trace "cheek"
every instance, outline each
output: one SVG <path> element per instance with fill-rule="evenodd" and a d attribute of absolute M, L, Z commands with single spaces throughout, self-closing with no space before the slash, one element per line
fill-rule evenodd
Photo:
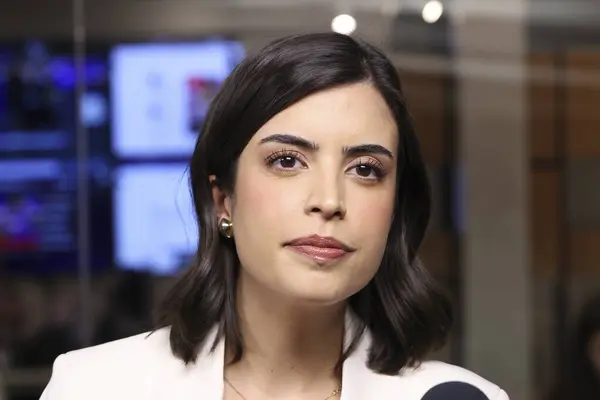
<path fill-rule="evenodd" d="M 285 234 L 295 222 L 295 218 L 301 197 L 298 192 L 289 192 L 293 189 L 285 186 L 284 181 L 274 179 L 263 172 L 250 167 L 243 172 L 239 173 L 236 184 L 232 218 L 234 226 L 234 236 L 239 259 L 245 271 L 256 280 L 267 285 L 276 285 L 279 280 L 276 266 L 280 264 L 277 250 L 284 240 L 290 236 Z"/>
<path fill-rule="evenodd" d="M 375 195 L 373 192 L 361 198 L 357 197 L 354 206 L 356 217 L 353 224 L 353 230 L 360 235 L 359 239 L 364 252 L 363 254 L 366 258 L 363 264 L 363 268 L 367 269 L 369 273 L 374 273 L 379 266 L 385 252 L 387 244 L 387 240 L 393 218 L 394 206 L 394 194 L 387 191 L 383 191 Z"/>
<path fill-rule="evenodd" d="M 298 190 L 298 186 L 287 185 L 284 180 L 275 179 L 259 169 L 251 167 L 239 174 L 236 186 L 236 195 L 234 206 L 234 230 L 246 230 L 252 237 L 261 238 L 273 237 L 278 240 L 277 236 L 281 236 L 284 232 L 285 227 L 290 225 L 292 217 L 298 214 L 298 207 L 301 207 L 302 197 Z"/>
<path fill-rule="evenodd" d="M 249 173 L 247 179 L 240 180 L 236 187 L 236 193 L 235 212 L 240 216 L 237 218 L 248 219 L 260 224 L 280 220 L 284 220 L 294 208 L 294 202 L 297 196 L 287 190 L 282 190 L 281 186 L 276 184 L 260 173 L 251 175 Z"/>
<path fill-rule="evenodd" d="M 379 241 L 386 242 L 386 238 L 391 225 L 394 208 L 394 198 L 393 191 L 384 190 L 382 191 L 361 193 L 351 197 L 352 203 L 348 205 L 350 209 L 355 215 L 355 226 L 357 232 L 361 232 L 364 237 Z"/>
<path fill-rule="evenodd" d="M 386 201 L 379 198 L 368 204 L 361 204 L 359 212 L 360 217 L 358 222 L 360 230 L 365 232 L 382 234 L 383 233 L 387 234 L 389 230 L 393 213 L 393 200 Z"/>

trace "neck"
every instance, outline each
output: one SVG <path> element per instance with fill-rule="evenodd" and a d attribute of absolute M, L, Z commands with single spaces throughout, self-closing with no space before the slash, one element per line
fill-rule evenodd
<path fill-rule="evenodd" d="M 341 378 L 335 368 L 342 354 L 345 316 L 345 303 L 327 306 L 301 304 L 260 287 L 250 278 L 242 273 L 238 282 L 237 305 L 240 327 L 244 343 L 244 353 L 241 361 L 227 367 L 226 376 L 236 386 L 255 388 L 263 393 L 281 390 L 292 391 L 319 391 L 326 394 L 336 388 Z"/>

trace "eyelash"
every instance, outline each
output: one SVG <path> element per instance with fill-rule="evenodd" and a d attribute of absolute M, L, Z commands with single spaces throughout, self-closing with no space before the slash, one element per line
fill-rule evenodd
<path fill-rule="evenodd" d="M 372 169 L 374 173 L 377 180 L 379 180 L 386 175 L 386 171 L 383 165 L 380 161 L 370 158 L 364 159 L 360 158 L 353 164 L 351 168 L 356 168 L 360 166 L 366 166 Z M 359 177 L 363 179 L 367 179 L 369 178 Z"/>
<path fill-rule="evenodd" d="M 287 149 L 282 149 L 274 152 L 265 158 L 266 166 L 273 167 L 275 163 L 283 158 L 289 157 L 298 160 L 303 166 L 307 166 L 301 153 L 295 150 Z M 356 168 L 362 166 L 366 166 L 372 169 L 377 180 L 379 180 L 386 175 L 386 171 L 383 165 L 380 161 L 370 158 L 365 158 L 367 159 L 359 158 L 349 169 Z M 366 180 L 371 180 L 371 179 L 359 176 L 359 178 Z M 281 170 L 286 170 L 283 168 L 278 168 Z"/>
<path fill-rule="evenodd" d="M 295 159 L 305 166 L 306 164 L 301 153 L 295 150 L 288 149 L 279 150 L 274 152 L 266 157 L 265 161 L 268 167 L 272 167 L 275 163 L 283 158 L 290 157 Z"/>

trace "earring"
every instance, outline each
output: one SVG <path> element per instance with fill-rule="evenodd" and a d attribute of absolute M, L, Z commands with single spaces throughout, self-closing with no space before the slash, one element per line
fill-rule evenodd
<path fill-rule="evenodd" d="M 233 235 L 233 224 L 230 220 L 226 218 L 222 218 L 219 222 L 219 226 L 218 227 L 221 234 L 225 237 L 229 239 L 231 239 Z"/>

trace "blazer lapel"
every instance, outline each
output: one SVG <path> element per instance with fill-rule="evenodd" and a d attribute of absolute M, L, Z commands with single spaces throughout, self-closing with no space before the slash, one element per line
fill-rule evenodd
<path fill-rule="evenodd" d="M 185 365 L 170 354 L 164 360 L 158 360 L 159 365 L 150 383 L 151 388 L 149 400 L 163 400 L 167 399 L 188 400 L 221 400 L 223 396 L 224 342 L 220 341 L 214 351 L 209 351 L 217 333 L 216 327 L 209 337 L 203 349 L 199 352 L 197 360 L 194 364 Z"/>
<path fill-rule="evenodd" d="M 367 364 L 369 356 L 369 350 L 371 343 L 371 336 L 367 329 L 363 335 L 356 349 L 345 361 L 343 365 L 342 376 L 342 389 L 341 400 L 397 400 L 403 398 L 410 398 L 410 391 L 407 380 L 403 379 L 398 376 L 381 375 L 368 368 Z M 355 318 L 349 310 L 346 317 L 346 345 L 350 343 L 353 322 Z"/>
<path fill-rule="evenodd" d="M 164 350 L 155 362 L 156 367 L 150 376 L 147 387 L 149 395 L 144 397 L 150 400 L 176 399 L 181 400 L 221 400 L 223 396 L 223 377 L 225 352 L 224 340 L 220 341 L 214 351 L 210 353 L 210 348 L 217 333 L 216 327 L 209 337 L 205 346 L 199 353 L 196 363 L 186 366 L 172 355 L 169 348 Z M 344 362 L 342 372 L 343 387 L 341 396 L 341 400 L 396 400 L 400 398 L 409 398 L 411 390 L 406 379 L 396 376 L 380 375 L 369 369 L 367 365 L 371 336 L 367 330 L 355 350 Z M 346 316 L 346 346 L 350 343 L 353 322 L 355 318 L 349 310 Z"/>
<path fill-rule="evenodd" d="M 381 375 L 371 370 L 367 367 L 368 355 L 368 350 L 371 339 L 367 336 L 362 340 L 360 345 L 357 349 L 344 363 L 342 376 L 343 384 L 341 400 L 371 400 L 375 399 L 380 400 L 417 399 L 414 394 L 414 388 L 410 386 L 411 380 L 402 377 L 402 373 L 398 376 Z"/>

